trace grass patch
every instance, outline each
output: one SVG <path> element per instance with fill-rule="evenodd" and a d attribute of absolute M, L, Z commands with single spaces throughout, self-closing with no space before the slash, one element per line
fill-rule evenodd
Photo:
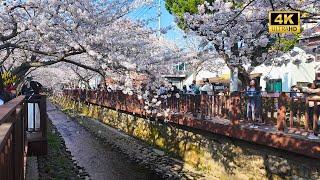
<path fill-rule="evenodd" d="M 73 179 L 85 179 L 83 174 L 79 173 L 79 169 L 77 168 L 75 163 L 73 163 L 71 155 L 66 151 L 66 147 L 63 139 L 60 135 L 56 128 L 52 125 L 50 121 L 49 120 L 48 127 L 48 154 L 45 156 L 39 156 L 38 159 L 40 179 L 47 180 Z"/>

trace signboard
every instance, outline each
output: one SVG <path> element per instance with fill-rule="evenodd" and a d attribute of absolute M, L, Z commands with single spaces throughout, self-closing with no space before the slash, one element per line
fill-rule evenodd
<path fill-rule="evenodd" d="M 300 19 L 300 12 L 290 11 L 270 11 L 269 14 L 269 33 L 299 33 L 301 32 Z"/>

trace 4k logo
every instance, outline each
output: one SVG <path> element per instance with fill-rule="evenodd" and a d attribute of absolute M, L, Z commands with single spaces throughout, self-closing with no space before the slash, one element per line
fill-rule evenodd
<path fill-rule="evenodd" d="M 270 12 L 269 13 L 269 32 L 272 33 L 300 33 L 301 29 L 300 24 L 300 12 L 282 11 L 272 11 Z"/>

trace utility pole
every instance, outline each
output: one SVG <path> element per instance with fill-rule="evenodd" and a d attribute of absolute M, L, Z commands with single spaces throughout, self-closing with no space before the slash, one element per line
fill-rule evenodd
<path fill-rule="evenodd" d="M 161 0 L 158 0 L 158 38 L 160 41 L 161 33 Z"/>

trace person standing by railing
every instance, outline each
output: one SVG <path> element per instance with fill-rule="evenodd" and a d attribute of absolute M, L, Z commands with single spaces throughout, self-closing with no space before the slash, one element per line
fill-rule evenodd
<path fill-rule="evenodd" d="M 257 91 L 255 85 L 255 81 L 251 79 L 249 87 L 247 88 L 246 95 L 248 99 L 247 102 L 247 115 L 248 121 L 251 117 L 251 120 L 254 124 L 256 120 L 255 111 L 256 113 L 256 107 Z"/>
<path fill-rule="evenodd" d="M 28 129 L 31 131 L 35 131 L 40 128 L 40 111 L 38 102 L 34 102 L 34 100 L 38 99 L 40 97 L 40 93 L 42 89 L 42 85 L 34 80 L 33 82 L 31 77 L 27 77 L 27 80 L 22 87 L 21 91 L 23 95 L 27 96 L 25 97 L 28 104 Z"/>
<path fill-rule="evenodd" d="M 187 94 L 188 93 L 187 86 L 185 85 L 183 85 L 182 93 L 185 94 Z"/>
<path fill-rule="evenodd" d="M 191 86 L 190 84 L 190 89 L 192 94 L 196 94 L 196 95 L 200 94 L 199 86 L 195 84 L 197 83 L 195 82 L 197 81 L 193 80 Z"/>
<path fill-rule="evenodd" d="M 160 88 L 159 86 L 158 94 L 161 96 L 162 95 L 166 95 L 167 94 L 167 90 L 164 84 L 161 84 Z"/>

